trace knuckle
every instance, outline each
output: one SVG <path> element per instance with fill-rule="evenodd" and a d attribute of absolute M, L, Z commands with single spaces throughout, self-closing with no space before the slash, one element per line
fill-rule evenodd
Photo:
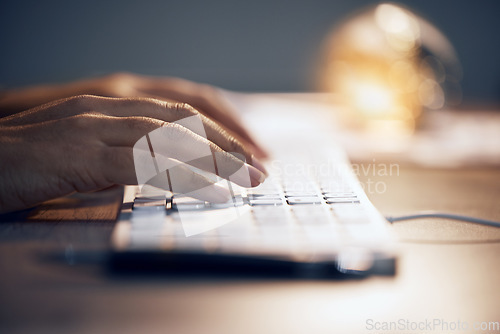
<path fill-rule="evenodd" d="M 187 103 L 177 102 L 179 103 L 174 103 L 173 108 L 176 112 L 182 115 L 185 114 L 194 115 L 198 115 L 199 113 L 199 111 L 197 110 L 189 104 Z"/>

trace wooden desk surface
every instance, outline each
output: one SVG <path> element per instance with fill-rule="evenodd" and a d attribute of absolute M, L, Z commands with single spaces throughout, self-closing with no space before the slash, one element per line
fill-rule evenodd
<path fill-rule="evenodd" d="M 109 237 L 119 205 L 121 189 L 115 188 L 101 193 L 87 194 L 50 202 L 36 210 L 26 213 L 27 222 L 13 222 L 14 217 L 4 217 L 0 225 L 0 332 L 5 333 L 204 333 L 335 333 L 406 332 L 402 330 L 384 331 L 370 330 L 369 324 L 404 321 L 418 325 L 425 321 L 436 321 L 466 324 L 472 333 L 474 324 L 500 321 L 499 257 L 500 253 L 500 229 L 464 223 L 430 219 L 397 223 L 393 228 L 402 241 L 398 273 L 395 277 L 375 277 L 353 281 L 318 281 L 271 279 L 238 279 L 207 277 L 135 277 L 111 276 L 106 272 L 105 257 Z M 500 170 L 433 170 L 401 167 L 399 175 L 385 176 L 372 175 L 360 177 L 362 183 L 383 182 L 387 190 L 382 193 L 368 193 L 374 203 L 384 215 L 395 215 L 431 209 L 500 220 Z"/>

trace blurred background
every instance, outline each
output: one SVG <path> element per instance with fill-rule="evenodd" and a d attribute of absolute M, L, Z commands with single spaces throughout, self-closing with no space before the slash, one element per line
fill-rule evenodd
<path fill-rule="evenodd" d="M 60 82 L 119 71 L 129 71 L 143 74 L 176 76 L 216 85 L 231 90 L 258 92 L 275 91 L 309 91 L 313 89 L 314 72 L 322 44 L 332 28 L 350 14 L 378 2 L 365 0 L 336 1 L 328 0 L 260 0 L 246 1 L 224 0 L 110 1 L 4 1 L 0 1 L 0 88 L 6 88 L 45 82 Z M 402 0 L 397 2 L 410 8 L 431 22 L 446 35 L 454 47 L 463 68 L 462 89 L 463 103 L 468 104 L 497 105 L 500 101 L 500 29 L 500 2 L 492 0 L 460 1 L 445 0 Z"/>

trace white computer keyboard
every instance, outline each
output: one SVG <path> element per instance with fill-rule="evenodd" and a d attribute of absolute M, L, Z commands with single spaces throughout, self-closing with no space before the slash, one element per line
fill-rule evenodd
<path fill-rule="evenodd" d="M 284 172 L 272 173 L 266 181 L 256 188 L 246 189 L 229 184 L 234 197 L 228 202 L 221 204 L 210 203 L 164 191 L 141 193 L 139 187 L 127 187 L 124 201 L 125 205 L 113 235 L 114 257 L 131 264 L 129 255 L 134 254 L 133 259 L 159 259 L 161 254 L 168 255 L 167 267 L 175 255 L 177 267 L 183 256 L 190 256 L 189 265 L 193 266 L 193 258 L 204 262 L 230 257 L 232 265 L 240 259 L 252 259 L 254 265 L 260 261 L 267 263 L 311 264 L 332 265 L 342 272 L 353 272 L 360 273 L 373 271 L 378 260 L 383 262 L 383 271 L 394 272 L 393 239 L 386 222 L 369 201 L 350 169 L 346 167 L 339 170 L 335 176 L 321 177 L 312 174 L 285 176 Z M 277 170 L 274 164 L 272 171 Z"/>

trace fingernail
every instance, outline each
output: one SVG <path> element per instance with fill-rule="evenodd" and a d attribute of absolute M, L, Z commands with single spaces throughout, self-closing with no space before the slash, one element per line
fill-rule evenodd
<path fill-rule="evenodd" d="M 259 161 L 253 154 L 251 158 L 252 159 L 251 164 L 253 166 L 259 170 L 267 176 L 269 175 L 267 171 L 262 162 Z"/>
<path fill-rule="evenodd" d="M 250 178 L 252 188 L 253 187 L 257 186 L 264 182 L 267 176 L 256 168 L 251 166 L 248 167 Z"/>

